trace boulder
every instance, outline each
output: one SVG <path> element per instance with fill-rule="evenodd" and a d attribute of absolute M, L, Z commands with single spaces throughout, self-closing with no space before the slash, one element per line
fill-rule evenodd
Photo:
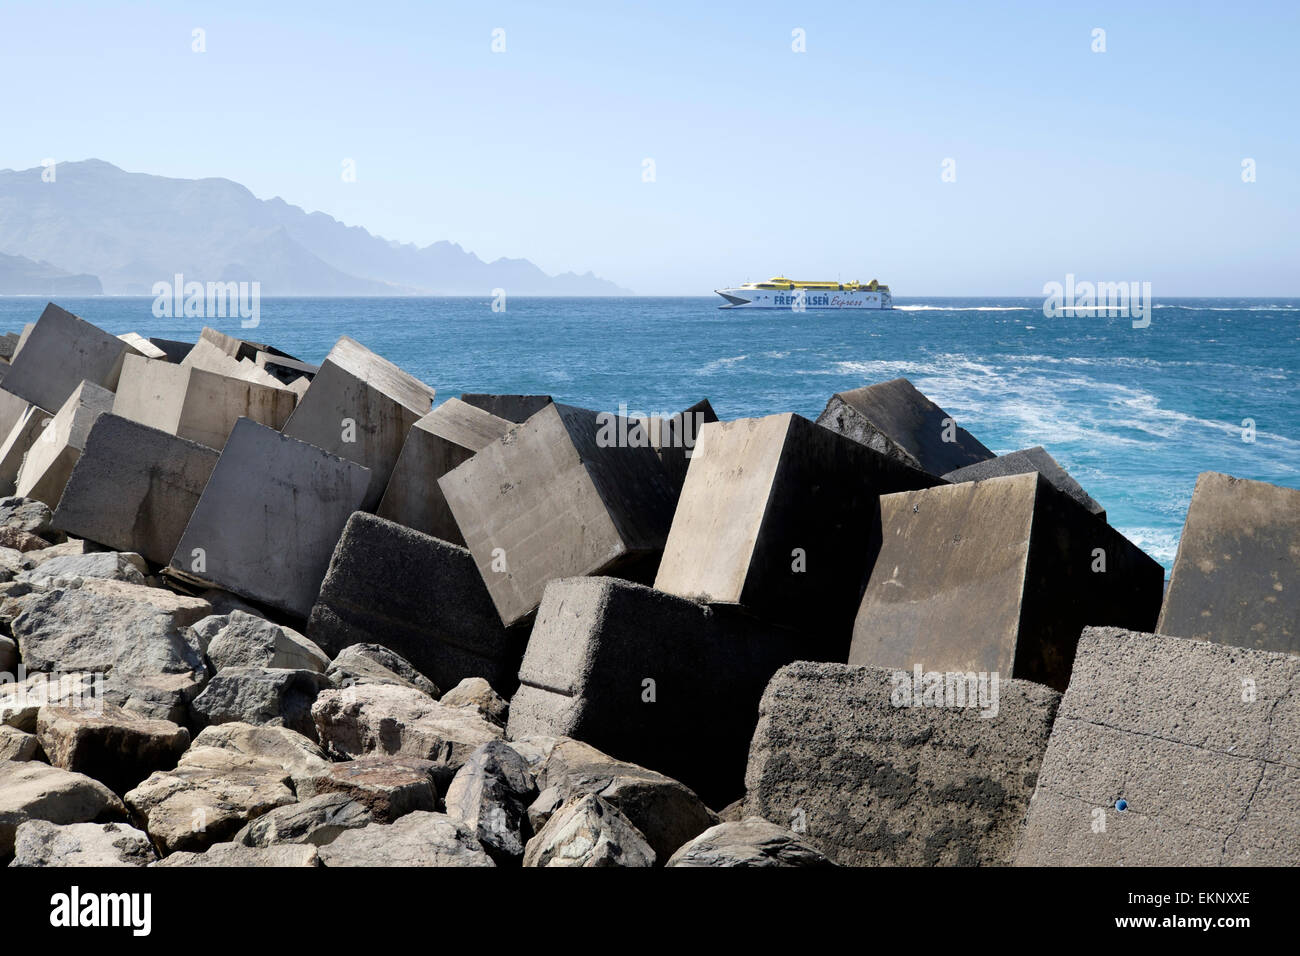
<path fill-rule="evenodd" d="M 360 801 L 347 792 L 327 792 L 270 811 L 252 821 L 236 834 L 232 842 L 249 846 L 263 847 L 286 844 L 307 844 L 321 847 L 331 842 L 344 831 L 364 827 L 373 820 L 370 810 Z"/>
<path fill-rule="evenodd" d="M 678 494 L 668 471 L 636 421 L 565 405 L 549 405 L 438 480 L 503 624 L 512 625 L 532 617 L 548 582 L 557 578 L 605 573 L 649 583 L 661 557 Z"/>
<path fill-rule="evenodd" d="M 357 512 L 348 521 L 333 556 L 307 627 L 307 635 L 328 653 L 335 654 L 356 643 L 378 644 L 396 652 L 439 687 L 451 687 L 466 677 L 481 676 L 506 693 L 512 692 L 527 636 L 527 627 L 505 628 L 500 622 L 469 551 L 371 515 Z"/>
<path fill-rule="evenodd" d="M 60 769 L 35 761 L 0 761 L 0 860 L 12 855 L 17 828 L 27 820 L 42 820 L 57 824 L 93 822 L 111 822 L 125 819 L 125 809 L 117 796 L 103 784 L 84 775 Z"/>
<path fill-rule="evenodd" d="M 321 865 L 315 846 L 302 844 L 288 844 L 258 847 L 229 842 L 214 845 L 202 852 L 175 852 L 158 862 L 150 865 L 158 867 L 216 867 L 257 868 L 313 867 Z"/>
<path fill-rule="evenodd" d="M 1156 630 L 1164 634 L 1300 656 L 1300 528 L 1300 490 L 1208 472 L 1198 477 L 1182 533 L 1170 581 Z"/>
<path fill-rule="evenodd" d="M 968 675 L 919 674 L 837 664 L 797 662 L 779 670 L 762 699 L 746 777 L 745 813 L 790 829 L 838 864 L 854 866 L 1004 865 L 1010 861 L 1061 695 L 1029 681 L 1003 679 L 973 687 L 965 681 Z"/>
<path fill-rule="evenodd" d="M 478 676 L 464 679 L 440 698 L 440 702 L 448 706 L 468 707 L 473 709 L 486 719 L 502 727 L 506 726 L 509 710 L 509 703 L 494 691 L 488 681 Z"/>
<path fill-rule="evenodd" d="M 324 672 L 330 665 L 329 657 L 320 648 L 296 631 L 235 609 L 224 617 L 224 624 L 214 629 L 210 624 L 203 630 L 212 635 L 205 650 L 209 660 L 216 671 L 231 667 L 248 667 L 310 670 Z"/>
<path fill-rule="evenodd" d="M 1014 862 L 1034 866 L 1297 866 L 1300 857 L 1300 658 L 1282 653 L 1111 628 L 1087 628 L 1080 641 L 1073 671 L 1042 765 Z"/>
<path fill-rule="evenodd" d="M 319 775 L 331 766 L 323 750 L 312 740 L 300 733 L 284 727 L 260 725 L 238 722 L 229 722 L 204 728 L 194 739 L 190 750 L 198 751 L 204 748 L 218 749 L 271 763 L 290 775 L 296 789 L 301 787 L 303 781 Z"/>
<path fill-rule="evenodd" d="M 332 842 L 318 849 L 324 866 L 381 867 L 487 867 L 495 864 L 466 826 L 444 814 L 417 810 L 386 826 L 375 823 L 339 834 Z"/>
<path fill-rule="evenodd" d="M 40 746 L 38 738 L 33 734 L 25 732 L 11 726 L 0 724 L 0 761 L 25 761 L 35 759 L 40 752 Z"/>
<path fill-rule="evenodd" d="M 332 764 L 318 775 L 302 781 L 298 788 L 300 797 L 313 797 L 328 793 L 343 793 L 363 805 L 376 823 L 389 823 L 415 810 L 436 810 L 438 793 L 434 783 L 437 766 L 431 761 L 413 757 L 372 755 Z"/>
<path fill-rule="evenodd" d="M 36 673 L 24 676 L 25 667 L 18 675 L 18 680 L 0 682 L 0 725 L 6 725 L 27 733 L 36 733 L 37 717 L 41 708 L 50 704 L 77 707 L 93 707 L 104 700 L 105 692 L 103 673 L 78 672 L 54 674 Z"/>
<path fill-rule="evenodd" d="M 52 512 L 49 506 L 40 501 L 14 496 L 0 498 L 0 526 L 11 528 L 45 537 L 51 530 Z"/>
<path fill-rule="evenodd" d="M 61 706 L 43 706 L 37 715 L 37 734 L 42 748 L 52 765 L 89 776 L 105 784 L 116 793 L 123 794 L 154 772 L 173 768 L 190 743 L 190 731 L 166 720 L 153 720 L 124 710 L 114 704 L 102 703 L 97 707 L 83 709 Z"/>
<path fill-rule="evenodd" d="M 722 823 L 707 830 L 680 848 L 665 864 L 669 867 L 825 867 L 834 865 L 827 857 L 794 832 L 758 817 L 748 817 L 739 821 Z"/>
<path fill-rule="evenodd" d="M 57 824 L 42 820 L 29 820 L 17 826 L 12 867 L 122 867 L 145 866 L 158 859 L 146 833 L 123 823 L 87 823 Z"/>
<path fill-rule="evenodd" d="M 11 638 L 0 635 L 0 673 L 13 673 L 19 660 L 16 642 Z"/>
<path fill-rule="evenodd" d="M 559 808 L 537 835 L 530 840 L 522 864 L 528 867 L 653 867 L 657 856 L 641 833 L 617 808 L 593 793 L 577 798 Z"/>
<path fill-rule="evenodd" d="M 312 706 L 319 692 L 330 685 L 324 674 L 316 670 L 260 667 L 227 667 L 217 672 L 191 704 L 191 711 L 194 721 L 201 726 L 234 722 L 285 727 L 315 740 L 315 728 L 312 718 Z"/>
<path fill-rule="evenodd" d="M 182 577 L 212 584 L 304 619 L 310 613 L 332 554 L 347 519 L 362 503 L 370 473 L 361 466 L 247 419 L 239 419 L 226 444 L 172 558 L 171 567 Z"/>
<path fill-rule="evenodd" d="M 901 462 L 934 475 L 942 475 L 959 468 L 994 458 L 995 454 L 963 428 L 957 426 L 955 420 L 905 379 L 897 379 L 834 394 L 816 423 Z"/>
<path fill-rule="evenodd" d="M 34 534 L 9 526 L 0 526 L 0 547 L 12 549 L 22 553 L 38 550 L 50 547 L 50 542 Z"/>
<path fill-rule="evenodd" d="M 1102 623 L 1150 630 L 1159 612 L 1164 572 L 1159 564 L 1040 475 L 1031 473 L 887 496 L 881 499 L 882 545 L 857 615 L 848 663 L 891 668 L 993 673 L 1035 681 L 1063 691 L 1068 681 L 1076 643 L 1083 626 Z"/>
<path fill-rule="evenodd" d="M 58 556 L 50 558 L 17 575 L 15 580 L 41 588 L 76 586 L 85 578 L 116 581 L 145 586 L 148 566 L 139 554 L 108 551 Z"/>
<path fill-rule="evenodd" d="M 345 335 L 334 345 L 283 429 L 283 434 L 367 467 L 370 484 L 358 509 L 372 511 L 379 503 L 409 431 L 431 408 L 435 390 Z"/>
<path fill-rule="evenodd" d="M 1106 515 L 1105 509 L 1093 499 L 1065 469 L 1040 445 L 1031 448 L 1013 452 L 957 469 L 943 475 L 944 479 L 954 484 L 1035 472 L 1042 475 L 1058 490 L 1070 496 L 1086 510 L 1105 521 Z"/>
<path fill-rule="evenodd" d="M 493 741 L 478 747 L 456 774 L 445 795 L 446 812 L 473 830 L 488 853 L 500 864 L 517 861 L 522 858 L 531 830 L 527 809 L 537 795 L 536 782 L 525 760 L 504 741 Z"/>
<path fill-rule="evenodd" d="M 328 667 L 326 674 L 336 688 L 367 683 L 392 684 L 412 687 L 435 698 L 441 695 L 436 685 L 421 674 L 404 658 L 386 647 L 376 644 L 353 644 L 340 651 Z"/>
<path fill-rule="evenodd" d="M 140 554 L 156 564 L 168 564 L 216 464 L 219 454 L 210 448 L 107 412 L 96 418 L 65 488 L 53 522 L 61 531 L 111 547 Z"/>

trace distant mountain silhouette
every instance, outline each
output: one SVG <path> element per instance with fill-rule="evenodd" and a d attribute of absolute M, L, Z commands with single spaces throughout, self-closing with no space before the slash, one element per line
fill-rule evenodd
<path fill-rule="evenodd" d="M 590 273 L 549 276 L 525 258 L 484 261 L 454 243 L 442 241 L 423 247 L 389 241 L 320 213 L 309 213 L 280 199 L 258 200 L 247 188 L 227 179 L 187 180 L 127 172 L 107 162 L 95 159 L 57 164 L 54 183 L 42 181 L 42 168 L 0 171 L 0 253 L 40 260 L 55 273 L 85 273 L 82 279 L 98 277 L 107 294 L 151 294 L 154 283 L 182 273 L 187 281 L 258 280 L 263 295 L 488 295 L 500 287 L 509 295 L 627 295 L 632 293 Z"/>
<path fill-rule="evenodd" d="M 74 275 L 45 262 L 39 262 L 25 257 L 0 254 L 0 295 L 97 295 L 103 292 L 100 280 L 94 275 Z"/>

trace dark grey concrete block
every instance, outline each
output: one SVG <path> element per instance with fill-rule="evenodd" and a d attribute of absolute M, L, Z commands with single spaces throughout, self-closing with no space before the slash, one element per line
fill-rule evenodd
<path fill-rule="evenodd" d="M 1106 510 L 1090 496 L 1068 472 L 1040 445 L 1031 448 L 1017 451 L 949 472 L 942 477 L 953 484 L 1034 472 L 1041 474 L 1058 490 L 1067 494 L 1087 510 L 1105 520 Z"/>
<path fill-rule="evenodd" d="M 522 423 L 546 406 L 552 404 L 553 400 L 550 395 L 521 395 L 478 393 L 465 393 L 460 396 L 460 400 L 513 423 Z"/>

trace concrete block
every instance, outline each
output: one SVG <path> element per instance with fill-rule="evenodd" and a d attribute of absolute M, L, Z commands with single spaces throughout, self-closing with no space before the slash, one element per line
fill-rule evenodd
<path fill-rule="evenodd" d="M 17 348 L 20 338 L 18 333 L 8 332 L 0 337 L 0 359 L 3 359 L 6 363 L 10 362 Z"/>
<path fill-rule="evenodd" d="M 834 394 L 818 418 L 817 423 L 909 465 L 937 475 L 995 457 L 994 453 L 963 428 L 957 426 L 955 420 L 904 378 Z"/>
<path fill-rule="evenodd" d="M 14 494 L 19 470 L 33 443 L 44 434 L 53 416 L 42 409 L 29 405 L 16 423 L 12 426 L 0 447 L 0 493 L 7 496 Z"/>
<path fill-rule="evenodd" d="M 1074 671 L 1044 758 L 1016 858 L 1018 865 L 1193 866 L 1300 865 L 1300 659 L 1285 654 L 1111 628 L 1088 628 L 1080 639 Z"/>
<path fill-rule="evenodd" d="M 194 366 L 128 356 L 125 361 L 113 408 L 115 414 L 218 450 L 223 447 L 237 420 L 244 417 L 279 430 L 289 418 L 296 403 L 296 395 L 291 391 L 213 372 Z"/>
<path fill-rule="evenodd" d="M 568 405 L 551 404 L 438 480 L 443 492 L 503 622 L 509 626 L 534 614 L 546 584 L 556 578 L 606 573 L 649 583 L 659 561 L 677 497 L 666 469 L 653 447 L 620 441 L 636 423 Z"/>
<path fill-rule="evenodd" d="M 431 409 L 435 390 L 345 335 L 334 345 L 283 430 L 285 434 L 366 466 L 372 472 L 363 510 L 373 510 L 378 505 L 410 428 Z"/>
<path fill-rule="evenodd" d="M 1068 495 L 1090 512 L 1105 520 L 1106 512 L 1052 456 L 1040 445 L 1031 448 L 1013 452 L 982 462 L 952 471 L 944 475 L 944 479 L 954 484 L 982 480 L 989 478 L 1036 472 L 1042 475 L 1058 490 Z"/>
<path fill-rule="evenodd" d="M 424 533 L 463 546 L 464 540 L 436 480 L 492 442 L 500 439 L 513 427 L 512 423 L 452 397 L 418 420 L 408 433 L 377 511 L 378 515 Z"/>
<path fill-rule="evenodd" d="M 519 673 L 521 684 L 511 701 L 508 732 L 512 739 L 532 735 L 576 737 L 617 758 L 653 768 L 688 785 L 710 805 L 721 807 L 742 794 L 746 759 L 762 692 L 775 670 L 801 656 L 804 640 L 795 632 L 766 625 L 731 608 L 714 608 L 615 578 L 591 577 L 553 581 L 547 586 Z"/>
<path fill-rule="evenodd" d="M 335 550 L 307 627 L 307 636 L 331 656 L 356 643 L 379 644 L 397 653 L 440 688 L 449 689 L 466 677 L 482 677 L 507 697 L 517 685 L 517 673 L 528 631 L 526 627 L 507 628 L 502 625 L 471 556 L 465 549 L 362 512 L 350 517 Z"/>
<path fill-rule="evenodd" d="M 1032 473 L 886 496 L 881 499 L 881 547 L 855 622 L 849 663 L 906 669 L 918 664 L 928 670 L 989 672 L 1035 681 L 1065 690 L 1079 634 L 1086 625 L 1111 625 L 1151 630 L 1157 617 L 1163 588 L 1163 568 L 1124 537 L 1036 473 Z"/>
<path fill-rule="evenodd" d="M 319 366 L 305 363 L 284 355 L 269 351 L 262 350 L 257 352 L 254 360 L 256 365 L 286 386 L 290 386 L 295 382 L 305 377 L 307 385 L 319 371 Z"/>
<path fill-rule="evenodd" d="M 95 421 L 54 514 L 53 526 L 71 535 L 121 551 L 137 553 L 158 564 L 169 563 L 219 457 L 212 449 L 113 414 L 101 414 Z"/>
<path fill-rule="evenodd" d="M 166 359 L 166 352 L 155 345 L 149 340 L 135 332 L 118 334 L 117 338 L 131 346 L 139 355 L 149 359 Z"/>
<path fill-rule="evenodd" d="M 854 618 L 878 540 L 880 494 L 943 484 L 942 480 L 900 463 L 796 415 L 786 414 L 705 425 L 697 442 L 655 584 L 658 589 L 685 597 L 700 597 L 711 602 L 738 604 L 772 620 L 799 626 L 808 635 L 808 659 L 845 660 Z"/>
<path fill-rule="evenodd" d="M 7 436 L 24 416 L 30 406 L 25 400 L 5 390 L 0 387 L 0 440 Z"/>
<path fill-rule="evenodd" d="M 789 828 L 841 865 L 867 866 L 1004 865 L 1011 861 L 1060 700 L 1059 693 L 1029 681 L 1003 680 L 985 685 L 987 706 L 957 697 L 910 698 L 914 675 L 880 668 L 796 662 L 777 672 L 762 698 L 747 769 L 744 813 Z"/>
<path fill-rule="evenodd" d="M 195 343 L 149 337 L 148 342 L 163 352 L 166 360 L 179 365 L 192 349 Z"/>
<path fill-rule="evenodd" d="M 5 390 L 43 409 L 54 410 L 61 408 L 84 380 L 111 391 L 116 390 L 124 356 L 137 352 L 131 345 L 64 310 L 50 302 L 14 359 L 4 381 Z"/>
<path fill-rule="evenodd" d="M 171 566 L 181 574 L 305 619 L 310 613 L 335 546 L 350 515 L 360 507 L 371 475 L 367 468 L 243 418 L 233 429 L 171 560 Z"/>
<path fill-rule="evenodd" d="M 1208 472 L 1199 475 L 1191 501 L 1157 629 L 1162 634 L 1300 655 L 1300 490 Z"/>
<path fill-rule="evenodd" d="M 651 444 L 657 451 L 666 468 L 675 487 L 680 490 L 684 484 L 689 464 L 703 426 L 720 420 L 706 397 L 679 414 L 666 418 L 652 418 L 647 423 Z"/>
<path fill-rule="evenodd" d="M 513 395 L 482 393 L 465 393 L 460 396 L 460 400 L 490 413 L 498 417 L 517 424 L 522 423 L 545 407 L 553 403 L 552 397 L 548 395 Z"/>
<path fill-rule="evenodd" d="M 17 475 L 15 495 L 41 501 L 53 508 L 57 505 L 96 418 L 101 414 L 112 410 L 113 392 L 90 382 L 83 382 L 71 395 L 38 437 L 33 441 Z"/>
<path fill-rule="evenodd" d="M 257 366 L 251 358 L 235 358 L 212 340 L 207 334 L 213 330 L 205 329 L 204 333 L 182 360 L 181 365 L 274 388 L 282 387 L 282 383 Z"/>

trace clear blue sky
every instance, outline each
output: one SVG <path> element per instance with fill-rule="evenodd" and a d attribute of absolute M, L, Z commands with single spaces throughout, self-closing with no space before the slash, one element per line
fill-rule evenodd
<path fill-rule="evenodd" d="M 401 3 L 371 2 L 69 3 L 4 0 L 0 14 L 0 168 L 30 168 L 45 159 L 101 158 L 130 170 L 182 177 L 220 176 L 403 242 L 457 241 L 485 258 L 527 256 L 548 271 L 593 271 L 644 294 L 696 294 L 767 274 L 887 280 L 897 295 L 1040 294 L 1043 283 L 1072 272 L 1081 279 L 1151 281 L 1155 295 L 1300 295 L 1300 3 L 824 3 Z M 1106 29 L 1106 53 L 1092 53 L 1092 29 Z M 491 53 L 492 30 L 505 29 L 506 53 Z M 1257 162 L 1257 182 L 1241 182 L 1241 161 Z M 791 52 L 793 29 L 806 30 L 806 53 Z M 956 183 L 941 182 L 943 159 L 956 160 Z M 206 30 L 206 53 L 190 50 L 195 27 Z M 343 159 L 356 160 L 357 182 L 342 182 Z M 656 182 L 641 181 L 644 158 L 656 163 Z"/>

